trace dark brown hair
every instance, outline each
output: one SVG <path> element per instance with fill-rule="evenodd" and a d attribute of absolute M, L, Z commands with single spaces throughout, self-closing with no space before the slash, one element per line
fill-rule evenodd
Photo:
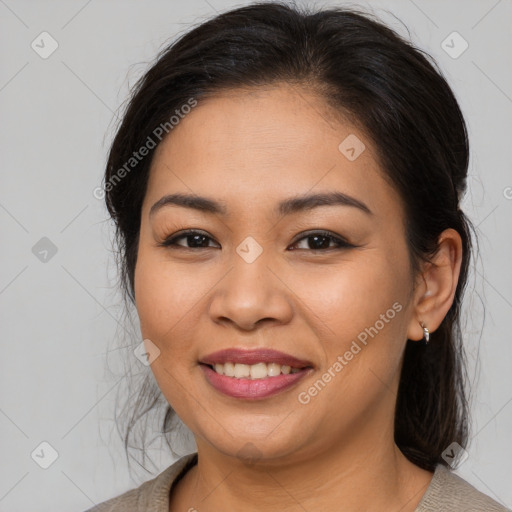
<path fill-rule="evenodd" d="M 459 201 L 465 191 L 469 152 L 465 121 L 452 91 L 432 58 L 383 24 L 371 14 L 341 7 L 315 11 L 281 3 L 256 3 L 221 14 L 189 31 L 160 53 L 152 66 L 136 85 L 110 149 L 105 175 L 106 205 L 115 224 L 119 267 L 125 299 L 134 302 L 134 278 L 142 207 L 154 148 L 128 169 L 126 165 L 140 147 L 150 146 L 148 137 L 155 141 L 155 128 L 166 125 L 172 138 L 170 118 L 193 98 L 200 106 L 202 98 L 230 88 L 290 83 L 316 90 L 331 108 L 358 125 L 374 144 L 384 173 L 402 198 L 405 211 L 406 233 L 413 273 L 436 252 L 439 234 L 447 228 L 454 228 L 462 238 L 463 255 L 460 275 L 453 304 L 428 345 L 407 340 L 395 412 L 395 441 L 407 458 L 422 468 L 433 470 L 438 463 L 446 464 L 440 454 L 454 441 L 465 447 L 468 433 L 467 410 L 464 381 L 464 361 L 460 325 L 460 309 L 468 272 L 471 250 L 470 222 L 459 208 Z M 127 452 L 131 429 L 161 400 L 159 390 L 147 378 L 135 405 L 130 409 L 125 436 Z M 176 415 L 168 404 L 162 422 L 162 431 L 167 437 Z M 127 170 L 119 180 L 119 169 Z"/>

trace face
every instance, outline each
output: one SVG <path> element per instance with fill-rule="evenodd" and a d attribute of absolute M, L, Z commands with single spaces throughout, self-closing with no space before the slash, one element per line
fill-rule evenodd
<path fill-rule="evenodd" d="M 283 85 L 270 88 L 229 91 L 204 100 L 183 118 L 156 150 L 143 205 L 135 280 L 135 297 L 143 336 L 161 351 L 150 367 L 166 399 L 202 445 L 223 454 L 237 456 L 249 447 L 266 460 L 296 460 L 379 435 L 392 425 L 401 360 L 412 316 L 410 302 L 413 285 L 404 229 L 404 214 L 399 196 L 383 177 L 374 148 L 364 133 L 332 116 L 324 102 L 312 92 Z M 253 379 L 218 375 L 204 363 L 210 354 L 232 348 L 244 351 L 270 348 L 302 361 L 290 373 L 277 362 L 265 369 L 282 374 Z M 162 199 L 173 194 L 200 196 L 214 203 L 191 205 Z M 256 364 L 256 360 L 233 354 L 223 357 L 227 361 Z M 326 195 L 323 200 L 291 201 L 315 195 Z M 269 362 L 269 352 L 254 355 L 261 362 Z M 238 366 L 236 376 L 245 375 L 246 367 Z M 227 364 L 218 371 L 231 372 Z"/>

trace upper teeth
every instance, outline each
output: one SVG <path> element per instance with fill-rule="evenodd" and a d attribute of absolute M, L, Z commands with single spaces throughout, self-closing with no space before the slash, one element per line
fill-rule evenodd
<path fill-rule="evenodd" d="M 296 373 L 300 371 L 298 368 L 292 368 L 287 365 L 282 365 L 275 363 L 266 363 L 262 362 L 252 365 L 228 362 L 223 364 L 215 364 L 214 369 L 218 374 L 238 378 L 262 379 L 263 378 L 277 376 L 281 374 L 285 374 Z"/>

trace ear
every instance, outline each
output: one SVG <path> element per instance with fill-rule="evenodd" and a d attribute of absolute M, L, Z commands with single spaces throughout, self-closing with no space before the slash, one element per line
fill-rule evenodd
<path fill-rule="evenodd" d="M 408 331 L 408 339 L 415 340 L 423 339 L 423 332 L 422 323 L 428 328 L 431 333 L 437 329 L 445 317 L 453 302 L 454 297 L 458 282 L 462 258 L 462 239 L 456 230 L 449 228 L 442 232 L 438 239 L 438 249 L 429 263 L 424 264 L 420 273 L 417 278 L 413 301 L 413 311 Z"/>

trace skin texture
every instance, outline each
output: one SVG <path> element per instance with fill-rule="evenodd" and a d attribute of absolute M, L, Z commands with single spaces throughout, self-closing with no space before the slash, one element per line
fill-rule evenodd
<path fill-rule="evenodd" d="M 433 475 L 409 463 L 393 442 L 393 420 L 402 356 L 407 339 L 422 340 L 422 321 L 433 332 L 440 325 L 453 300 L 461 263 L 461 239 L 453 229 L 443 232 L 433 265 L 424 265 L 420 274 L 412 276 L 404 228 L 404 210 L 399 196 L 384 178 L 373 144 L 359 129 L 334 117 L 321 98 L 305 88 L 282 84 L 272 87 L 227 91 L 200 102 L 156 149 L 143 207 L 135 280 L 136 303 L 144 339 L 150 339 L 161 352 L 150 367 L 165 397 L 195 436 L 200 460 L 176 486 L 171 496 L 171 510 L 198 510 L 335 511 L 343 504 L 343 511 L 414 511 Z M 271 398 L 249 401 L 228 397 L 215 390 L 205 378 L 197 362 L 209 353 L 230 347 L 243 348 L 270 347 L 312 362 L 315 368 L 295 386 Z M 372 215 L 350 206 L 324 206 L 283 216 L 273 212 L 276 204 L 287 197 L 337 190 L 366 203 Z M 359 334 L 377 322 L 396 302 L 402 307 L 307 405 L 297 400 L 348 350 Z M 223 203 L 228 215 L 213 214 L 177 206 L 166 206 L 150 216 L 150 207 L 165 195 L 178 192 L 206 196 Z M 204 231 L 208 237 L 201 248 L 187 248 L 186 236 L 169 248 L 157 244 L 188 227 Z M 302 232 L 326 229 L 355 247 L 338 247 L 335 241 L 324 240 L 329 249 L 313 250 Z M 350 134 L 355 134 L 367 147 L 356 160 L 350 162 L 337 146 Z M 235 250 L 250 235 L 264 250 L 256 260 L 248 264 Z M 253 461 L 244 460 L 252 452 Z"/>

